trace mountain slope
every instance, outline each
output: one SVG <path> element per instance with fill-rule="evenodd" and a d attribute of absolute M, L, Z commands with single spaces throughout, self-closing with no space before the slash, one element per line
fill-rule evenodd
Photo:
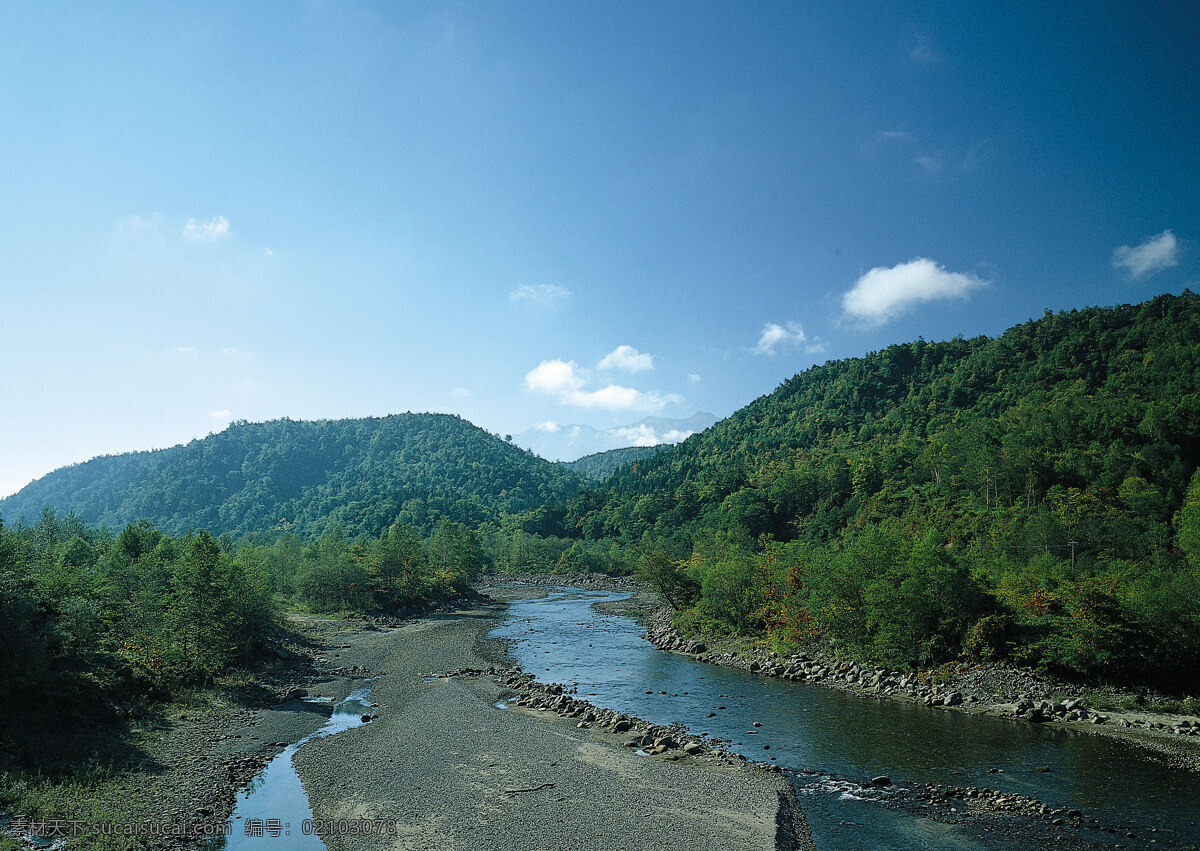
<path fill-rule="evenodd" d="M 473 526 L 573 493 L 580 480 L 576 475 L 511 445 L 457 417 L 437 414 L 405 414 L 378 418 L 307 422 L 281 420 L 265 423 L 236 423 L 219 434 L 165 450 L 99 458 L 51 473 L 0 503 L 0 514 L 9 524 L 22 517 L 32 523 L 47 506 L 59 512 L 74 511 L 87 523 L 117 528 L 145 517 L 172 535 L 195 527 L 238 535 L 294 531 L 305 537 L 315 537 L 336 521 L 347 534 L 376 534 L 399 517 L 428 533 L 442 515 Z"/>
<path fill-rule="evenodd" d="M 1139 542 L 1148 523 L 1164 524 L 1179 506 L 1200 450 L 1200 298 L 1186 291 L 1182 296 L 1163 296 L 1141 305 L 1050 314 L 1010 329 L 999 337 L 897 345 L 862 358 L 827 363 L 798 375 L 691 440 L 619 470 L 602 485 L 571 500 L 567 525 L 590 536 L 693 533 L 713 527 L 823 541 L 875 515 L 901 516 L 912 504 L 941 500 L 963 511 L 1003 506 L 1079 513 L 1081 519 L 1060 533 L 1087 537 L 1090 550 L 1130 554 L 1142 544 L 1130 541 L 1128 523 L 1110 523 L 1116 510 L 1140 524 Z M 1053 508 L 1073 498 L 1076 508 Z"/>
<path fill-rule="evenodd" d="M 992 338 L 913 343 L 807 370 L 697 437 L 618 470 L 602 484 L 570 499 L 561 526 L 589 538 L 655 539 L 642 557 L 643 570 L 682 606 L 679 626 L 702 631 L 765 634 L 784 651 L 821 635 L 857 661 L 913 670 L 955 661 L 1009 660 L 1088 682 L 1122 682 L 1193 694 L 1200 683 L 1200 471 L 1200 298 L 1187 291 L 1139 305 L 1048 314 Z"/>

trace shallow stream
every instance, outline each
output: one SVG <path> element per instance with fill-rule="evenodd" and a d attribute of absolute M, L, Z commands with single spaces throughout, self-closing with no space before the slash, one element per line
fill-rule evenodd
<path fill-rule="evenodd" d="M 730 741 L 726 747 L 756 761 L 773 761 L 790 772 L 818 848 L 982 849 L 1011 847 L 1011 841 L 994 838 L 971 823 L 949 825 L 885 803 L 894 793 L 869 786 L 872 776 L 887 774 L 897 783 L 928 783 L 989 788 L 1033 797 L 1053 807 L 1079 808 L 1086 816 L 1132 829 L 1139 841 L 1090 829 L 1087 843 L 1139 847 L 1153 836 L 1155 846 L 1200 843 L 1200 779 L 1195 774 L 1157 762 L 1140 749 L 1111 738 L 1073 730 L 849 695 L 831 688 L 770 678 L 663 652 L 642 637 L 644 630 L 633 618 L 598 612 L 592 604 L 628 598 L 628 593 L 557 589 L 542 598 L 511 602 L 505 622 L 490 635 L 511 640 L 511 657 L 541 681 L 577 686 L 579 698 L 662 725 L 679 722 L 695 733 Z"/>
<path fill-rule="evenodd" d="M 284 848 L 297 851 L 325 851 L 326 846 L 313 828 L 313 815 L 306 793 L 295 768 L 293 758 L 296 751 L 310 741 L 360 726 L 364 723 L 362 716 L 372 711 L 368 698 L 372 686 L 368 685 L 355 690 L 334 706 L 330 718 L 320 729 L 287 747 L 272 759 L 262 771 L 238 793 L 227 835 L 211 842 L 209 850 L 243 851 L 247 849 Z"/>

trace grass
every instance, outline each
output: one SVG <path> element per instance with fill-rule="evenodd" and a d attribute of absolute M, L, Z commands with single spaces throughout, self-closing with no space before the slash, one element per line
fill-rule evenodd
<path fill-rule="evenodd" d="M 1200 716 L 1200 698 L 1194 697 L 1176 698 L 1151 695 L 1137 695 L 1130 693 L 1114 693 L 1102 690 L 1088 690 L 1084 695 L 1087 706 L 1100 710 L 1161 713 Z"/>

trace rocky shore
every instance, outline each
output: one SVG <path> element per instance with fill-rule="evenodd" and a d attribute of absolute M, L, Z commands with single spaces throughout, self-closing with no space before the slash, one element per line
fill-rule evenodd
<path fill-rule="evenodd" d="M 1063 725 L 1133 742 L 1172 763 L 1200 772 L 1200 717 L 1140 710 L 1090 708 L 1084 689 L 1077 685 L 1053 681 L 1016 667 L 962 665 L 956 669 L 917 673 L 896 671 L 877 666 L 866 667 L 841 658 L 817 645 L 786 657 L 727 638 L 685 638 L 672 626 L 672 610 L 661 606 L 643 615 L 647 639 L 664 651 L 686 654 L 705 662 L 736 667 L 766 676 L 814 683 L 863 696 L 916 702 L 935 708 L 1007 717 L 1030 723 Z"/>
<path fill-rule="evenodd" d="M 295 762 L 319 824 L 386 823 L 387 839 L 335 830 L 321 836 L 332 851 L 378 848 L 638 849 L 645 848 L 811 848 L 792 787 L 781 776 L 695 747 L 692 740 L 579 702 L 557 685 L 539 684 L 505 664 L 503 645 L 486 638 L 503 609 L 486 605 L 474 610 L 427 617 L 383 634 L 347 633 L 345 659 L 377 672 L 371 697 L 377 716 L 370 724 L 310 743 L 297 752 Z M 637 747 L 626 745 L 637 735 Z"/>

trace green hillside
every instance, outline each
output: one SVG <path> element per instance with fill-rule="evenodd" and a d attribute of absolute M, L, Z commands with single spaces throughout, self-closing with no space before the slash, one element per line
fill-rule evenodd
<path fill-rule="evenodd" d="M 146 518 L 170 535 L 197 528 L 236 536 L 293 532 L 308 540 L 317 537 L 337 523 L 348 536 L 364 533 L 374 536 L 398 519 L 428 535 L 443 516 L 472 527 L 570 495 L 581 481 L 577 475 L 519 449 L 453 415 L 404 414 L 378 418 L 305 422 L 284 419 L 265 423 L 237 423 L 220 433 L 172 449 L 99 458 L 53 472 L 0 503 L 0 515 L 10 525 L 23 518 L 32 524 L 47 506 L 62 514 L 73 512 L 87 524 L 117 529 Z"/>
<path fill-rule="evenodd" d="M 570 462 L 557 462 L 562 466 L 577 473 L 594 482 L 602 482 L 618 469 L 635 461 L 653 456 L 666 447 L 667 443 L 648 447 L 631 447 L 615 449 L 591 454 Z"/>
<path fill-rule="evenodd" d="M 1200 455 L 1200 298 L 1187 291 L 1143 304 L 1051 314 L 1012 328 L 998 337 L 910 343 L 809 369 L 695 438 L 617 471 L 605 482 L 568 500 L 562 532 L 590 538 L 658 539 L 661 548 L 648 564 L 693 606 L 692 622 L 736 632 L 765 630 L 785 643 L 822 633 L 858 655 L 901 664 L 933 664 L 967 653 L 990 658 L 1010 656 L 1090 676 L 1195 683 L 1200 641 L 1200 482 L 1194 477 Z"/>

